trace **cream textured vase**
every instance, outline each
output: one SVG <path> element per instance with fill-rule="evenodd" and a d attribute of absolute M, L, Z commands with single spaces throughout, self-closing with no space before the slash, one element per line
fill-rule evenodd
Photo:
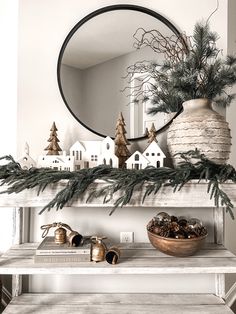
<path fill-rule="evenodd" d="M 197 148 L 202 153 L 209 159 L 219 164 L 225 164 L 229 157 L 231 146 L 231 141 L 230 130 L 228 124 L 222 116 L 212 109 L 211 100 L 203 98 L 201 99 L 195 99 L 187 101 L 183 103 L 183 112 L 177 117 L 173 121 L 169 128 L 167 136 L 167 145 L 174 164 L 176 166 L 180 160 L 178 156 L 173 156 L 177 153 L 186 152 L 189 150 Z"/>

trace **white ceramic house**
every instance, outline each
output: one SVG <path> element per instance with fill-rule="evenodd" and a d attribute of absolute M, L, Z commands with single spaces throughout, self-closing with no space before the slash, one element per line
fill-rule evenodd
<path fill-rule="evenodd" d="M 70 156 L 73 156 L 75 159 L 75 170 L 77 170 L 85 168 L 90 168 L 94 167 L 98 165 L 98 158 L 100 154 L 100 150 L 101 142 L 99 141 L 77 141 L 71 146 L 70 151 Z"/>
<path fill-rule="evenodd" d="M 36 163 L 34 159 L 29 155 L 29 146 L 26 142 L 25 145 L 25 149 L 24 149 L 25 151 L 23 157 L 21 157 L 18 161 L 19 165 L 20 163 L 21 168 L 25 170 L 29 169 L 33 167 L 36 167 Z"/>
<path fill-rule="evenodd" d="M 114 167 L 118 167 L 118 158 L 115 154 L 115 146 L 114 142 L 110 137 L 106 137 L 103 141 L 77 141 L 70 149 L 70 156 L 73 156 L 75 159 L 75 171 L 84 168 L 91 168 L 102 164 L 107 165 Z"/>
<path fill-rule="evenodd" d="M 57 170 L 67 170 L 71 171 L 78 170 L 85 168 L 91 168 L 102 164 L 107 165 L 114 167 L 118 167 L 118 158 L 115 154 L 115 146 L 114 142 L 110 137 L 106 137 L 103 141 L 76 141 L 71 147 L 68 156 L 64 151 L 62 155 L 43 155 L 39 156 L 38 161 L 38 167 L 44 167 L 51 168 Z"/>
<path fill-rule="evenodd" d="M 157 168 L 162 167 L 163 167 L 164 161 L 164 160 L 166 157 L 156 141 L 152 141 L 148 146 L 143 153 L 143 156 L 149 160 L 149 164 L 147 165 L 152 166 Z"/>
<path fill-rule="evenodd" d="M 139 151 L 135 151 L 126 161 L 126 165 L 127 169 L 135 169 L 137 170 L 146 168 L 149 164 L 149 160 L 141 153 Z"/>
<path fill-rule="evenodd" d="M 40 155 L 38 159 L 38 163 L 37 166 L 39 167 L 52 168 L 50 169 L 61 170 L 74 171 L 75 169 L 74 164 L 75 166 L 74 158 L 75 157 L 66 155 L 66 152 L 63 152 L 63 155 Z"/>
<path fill-rule="evenodd" d="M 162 167 L 163 167 L 165 155 L 161 149 L 156 141 L 152 141 L 145 150 L 142 154 L 138 151 L 137 151 L 130 156 L 126 161 L 126 167 L 129 169 L 143 169 L 147 167 L 148 166 L 152 166 L 157 168 Z"/>
<path fill-rule="evenodd" d="M 119 159 L 118 158 L 115 154 L 115 144 L 113 140 L 109 137 L 106 137 L 101 143 L 101 153 L 98 161 L 100 165 L 102 164 L 112 166 L 110 167 L 118 168 Z"/>

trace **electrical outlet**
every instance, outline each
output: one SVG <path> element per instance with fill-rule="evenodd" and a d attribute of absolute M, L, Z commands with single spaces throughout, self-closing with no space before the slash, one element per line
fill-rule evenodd
<path fill-rule="evenodd" d="M 120 232 L 120 243 L 132 243 L 134 240 L 134 232 Z"/>

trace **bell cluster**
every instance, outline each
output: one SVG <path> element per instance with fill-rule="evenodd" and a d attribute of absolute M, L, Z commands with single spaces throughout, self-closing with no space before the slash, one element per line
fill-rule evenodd
<path fill-rule="evenodd" d="M 162 237 L 180 239 L 191 239 L 207 235 L 207 229 L 200 220 L 196 218 L 192 218 L 188 219 L 186 217 L 182 216 L 177 217 L 172 215 L 172 216 L 165 212 L 160 212 L 148 223 L 147 227 L 148 231 L 153 233 Z"/>

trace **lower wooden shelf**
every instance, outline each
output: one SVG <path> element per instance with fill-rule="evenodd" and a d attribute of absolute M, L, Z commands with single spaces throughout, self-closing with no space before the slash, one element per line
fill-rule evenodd
<path fill-rule="evenodd" d="M 41 314 L 75 314 L 94 314 L 99 313 L 106 314 L 117 313 L 148 314 L 152 313 L 163 314 L 197 314 L 201 313 L 208 314 L 230 314 L 234 313 L 225 305 L 223 300 L 211 294 L 22 294 L 21 296 L 15 297 L 7 307 L 3 313 L 6 314 L 30 314 L 34 313 Z"/>
<path fill-rule="evenodd" d="M 135 274 L 145 274 L 149 275 L 158 274 L 199 274 L 204 273 L 215 274 L 236 273 L 236 256 L 230 252 L 221 245 L 207 243 L 205 247 L 193 256 L 185 258 L 177 258 L 166 255 L 153 248 L 149 243 L 134 243 L 127 245 L 118 244 L 121 250 L 121 258 L 118 264 L 112 266 L 106 262 L 101 262 L 97 263 L 93 262 L 63 263 L 34 263 L 34 256 L 35 250 L 38 244 L 34 243 L 27 243 L 12 247 L 10 250 L 0 257 L 0 273 L 3 274 L 89 274 Z"/>

